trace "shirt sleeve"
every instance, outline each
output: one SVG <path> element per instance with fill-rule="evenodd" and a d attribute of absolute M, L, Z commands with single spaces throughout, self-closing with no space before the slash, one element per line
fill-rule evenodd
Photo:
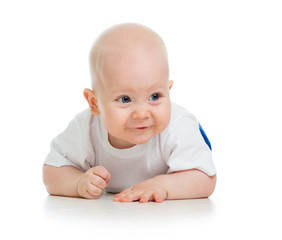
<path fill-rule="evenodd" d="M 169 166 L 168 173 L 184 170 L 197 169 L 205 173 L 210 176 L 216 175 L 216 170 L 212 158 L 212 153 L 210 148 L 206 141 L 201 133 L 198 121 L 192 116 L 186 116 L 180 119 L 179 119 L 171 126 L 170 126 L 167 143 L 168 165 Z"/>
<path fill-rule="evenodd" d="M 94 165 L 95 159 L 93 148 L 91 145 L 89 128 L 91 119 L 91 114 L 87 114 L 87 112 L 83 112 L 82 114 L 76 116 L 76 118 L 71 121 L 68 126 L 63 132 L 53 139 L 50 145 L 50 151 L 45 160 L 44 164 L 58 167 L 65 166 L 73 166 L 83 171 L 86 171 Z"/>

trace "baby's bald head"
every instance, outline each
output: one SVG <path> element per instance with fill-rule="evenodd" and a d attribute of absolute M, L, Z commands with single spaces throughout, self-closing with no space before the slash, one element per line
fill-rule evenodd
<path fill-rule="evenodd" d="M 160 36 L 152 30 L 142 25 L 129 23 L 127 24 L 122 24 L 111 27 L 102 33 L 95 42 L 90 53 L 90 67 L 92 78 L 92 89 L 97 88 L 101 84 L 103 84 L 103 77 L 100 76 L 106 71 L 111 71 L 111 66 L 128 62 L 139 58 L 141 62 L 143 54 L 147 54 L 147 57 L 152 54 L 152 58 L 156 57 L 161 60 L 166 67 L 168 73 L 168 63 L 166 47 Z M 143 58 L 144 62 L 147 58 Z"/>

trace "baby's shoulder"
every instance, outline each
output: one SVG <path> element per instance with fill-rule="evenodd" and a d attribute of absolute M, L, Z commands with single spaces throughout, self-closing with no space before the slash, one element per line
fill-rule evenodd
<path fill-rule="evenodd" d="M 187 139 L 190 139 L 191 142 L 195 132 L 196 129 L 198 132 L 199 126 L 198 121 L 194 115 L 186 109 L 178 104 L 172 103 L 171 108 L 171 118 L 169 123 L 166 129 L 159 135 L 161 144 L 162 144 L 162 149 L 166 149 L 165 151 L 169 154 L 175 146 L 184 146 L 186 142 L 187 144 Z"/>
<path fill-rule="evenodd" d="M 194 122 L 198 120 L 196 118 L 193 114 L 183 107 L 177 104 L 173 103 L 172 102 L 171 109 L 171 117 L 170 124 L 168 125 L 172 126 L 176 125 L 182 120 L 190 121 Z"/>
<path fill-rule="evenodd" d="M 185 134 L 191 130 L 192 129 L 197 128 L 198 124 L 198 122 L 196 118 L 193 114 L 183 107 L 177 104 L 173 103 L 172 102 L 171 109 L 171 118 L 169 124 L 165 130 L 160 134 L 161 139 L 172 139 L 177 138 Z"/>
<path fill-rule="evenodd" d="M 86 125 L 84 124 L 89 124 L 92 119 L 90 110 L 88 109 L 86 109 L 76 114 L 73 120 L 74 121 L 78 124 L 81 125 L 79 124 Z"/>
<path fill-rule="evenodd" d="M 71 122 L 79 129 L 84 132 L 84 131 L 88 132 L 91 128 L 95 127 L 98 123 L 98 117 L 91 114 L 89 107 L 81 112 L 75 115 L 74 119 Z"/>

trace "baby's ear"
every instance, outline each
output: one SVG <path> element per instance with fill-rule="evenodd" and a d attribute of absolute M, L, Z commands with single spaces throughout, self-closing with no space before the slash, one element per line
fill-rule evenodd
<path fill-rule="evenodd" d="M 95 95 L 94 91 L 91 90 L 87 88 L 85 90 L 84 88 L 83 94 L 90 107 L 90 110 L 93 115 L 99 115 L 100 113 L 98 109 L 97 99 Z"/>
<path fill-rule="evenodd" d="M 173 80 L 169 80 L 169 91 L 173 85 L 174 81 L 173 83 Z"/>

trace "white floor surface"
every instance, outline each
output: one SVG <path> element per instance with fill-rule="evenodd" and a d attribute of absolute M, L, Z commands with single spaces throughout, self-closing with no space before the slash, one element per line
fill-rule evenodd
<path fill-rule="evenodd" d="M 281 197 L 269 196 L 270 191 L 257 194 L 256 190 L 248 189 L 248 184 L 243 185 L 239 182 L 235 190 L 219 182 L 214 195 L 207 199 L 183 200 L 166 201 L 160 204 L 152 202 L 142 204 L 138 202 L 128 203 L 113 202 L 113 194 L 105 193 L 97 200 L 90 200 L 64 197 L 50 196 L 46 193 L 43 184 L 29 185 L 31 183 L 26 179 L 22 178 L 17 184 L 13 184 L 13 190 L 6 185 L 5 193 L 1 198 L 1 231 L 2 239 L 20 239 L 24 238 L 41 239 L 95 239 L 99 238 L 104 239 L 219 239 L 257 239 L 282 239 L 281 226 Z"/>

